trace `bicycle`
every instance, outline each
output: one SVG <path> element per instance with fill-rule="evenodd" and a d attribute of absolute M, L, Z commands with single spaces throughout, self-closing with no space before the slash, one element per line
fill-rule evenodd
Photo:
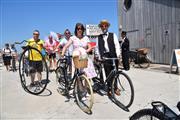
<path fill-rule="evenodd" d="M 150 65 L 150 61 L 147 55 L 149 51 L 149 49 L 147 48 L 142 48 L 140 49 L 136 49 L 136 51 L 129 51 L 129 63 L 133 66 L 135 66 L 135 64 L 138 64 L 140 68 L 148 68 Z"/>
<path fill-rule="evenodd" d="M 41 52 L 37 49 L 33 47 L 29 46 L 22 46 L 23 52 L 21 54 L 19 61 L 19 77 L 20 75 L 21 84 L 23 88 L 25 91 L 35 95 L 37 95 L 43 92 L 46 88 L 49 75 L 48 70 L 48 68 L 45 60 L 44 57 L 43 57 Z M 32 51 L 41 56 L 42 60 L 42 62 L 44 69 L 42 73 L 41 71 L 42 76 L 41 81 L 33 81 L 35 82 L 32 86 L 32 83 L 30 73 L 31 68 L 29 64 L 30 62 L 30 55 L 33 56 L 32 53 Z M 25 42 L 29 42 L 25 40 L 21 41 L 23 42 L 15 42 L 15 44 L 21 44 Z"/>
<path fill-rule="evenodd" d="M 152 109 L 148 108 L 140 110 L 134 113 L 130 118 L 130 120 L 139 120 L 143 119 L 144 120 L 156 120 L 154 119 L 159 120 L 180 120 L 180 114 L 178 115 L 165 104 L 163 102 L 159 101 L 155 101 L 151 103 L 152 107 L 153 107 Z M 180 102 L 178 102 L 177 107 L 180 112 Z"/>
<path fill-rule="evenodd" d="M 98 76 L 94 79 L 94 91 L 98 92 L 103 95 L 106 95 L 108 91 L 107 90 L 107 83 L 110 82 L 111 83 L 111 90 L 112 95 L 110 97 L 113 101 L 116 104 L 121 107 L 128 111 L 129 111 L 128 109 L 132 104 L 134 100 L 134 88 L 131 80 L 129 76 L 121 70 L 117 70 L 116 68 L 115 61 L 119 59 L 117 58 L 107 58 L 103 57 L 102 60 L 95 59 L 94 65 L 95 67 L 96 72 Z M 108 60 L 112 61 L 113 65 L 113 69 L 114 68 L 110 73 L 104 81 L 105 76 L 105 72 L 104 70 L 103 63 L 106 61 L 110 61 Z M 120 90 L 120 95 L 116 95 L 115 92 L 115 88 Z M 103 83 L 99 82 L 102 81 L 101 78 L 103 79 Z M 114 79 L 112 80 L 110 79 Z M 113 81 L 111 82 L 110 81 Z"/>
<path fill-rule="evenodd" d="M 56 70 L 55 69 L 56 76 L 56 80 L 59 90 L 59 91 L 61 94 L 65 94 L 67 92 L 65 92 L 69 85 L 69 82 L 67 82 L 67 78 L 68 80 L 71 79 L 72 75 L 72 73 L 70 69 L 69 69 L 71 66 L 69 59 L 70 59 L 72 58 L 68 58 L 71 56 L 66 56 L 63 58 L 59 58 L 58 63 L 59 63 Z M 66 87 L 65 86 L 66 84 Z"/>
<path fill-rule="evenodd" d="M 82 67 L 75 67 L 75 71 L 73 76 L 71 79 L 71 73 L 70 71 L 69 73 L 67 68 L 71 65 L 69 64 L 68 63 L 68 59 L 67 57 L 65 58 L 61 58 L 59 59 L 61 64 L 60 64 L 56 70 L 56 78 L 58 85 L 59 92 L 63 95 L 67 97 L 68 101 L 72 96 L 73 95 L 75 97 L 77 105 L 79 106 L 81 110 L 82 110 L 86 113 L 91 114 L 92 112 L 91 110 L 93 105 L 94 99 L 93 92 L 90 80 L 85 76 L 81 69 Z M 71 93 L 69 92 L 74 91 Z"/>

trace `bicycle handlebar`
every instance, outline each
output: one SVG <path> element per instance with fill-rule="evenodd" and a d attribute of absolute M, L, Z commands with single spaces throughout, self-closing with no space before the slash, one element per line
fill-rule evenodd
<path fill-rule="evenodd" d="M 113 61 L 120 59 L 121 58 L 112 58 L 102 57 L 102 59 L 97 59 L 97 61 L 101 62 L 110 60 Z"/>
<path fill-rule="evenodd" d="M 112 58 L 102 57 L 102 60 L 118 60 L 120 58 Z"/>
<path fill-rule="evenodd" d="M 24 40 L 20 42 L 15 42 L 15 44 L 21 44 L 25 42 L 27 42 L 27 40 Z"/>

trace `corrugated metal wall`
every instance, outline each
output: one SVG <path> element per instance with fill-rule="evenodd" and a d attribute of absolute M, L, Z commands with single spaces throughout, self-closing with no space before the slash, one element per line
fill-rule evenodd
<path fill-rule="evenodd" d="M 155 63 L 162 63 L 169 64 L 171 55 L 173 49 L 180 48 L 180 0 L 132 0 L 132 4 L 130 9 L 127 12 L 124 8 L 124 0 L 120 0 L 118 1 L 119 11 L 118 9 L 120 31 L 120 33 L 122 29 L 127 31 L 127 35 L 130 40 L 130 46 L 131 50 L 142 47 L 147 47 L 151 49 L 150 56 L 151 61 Z"/>

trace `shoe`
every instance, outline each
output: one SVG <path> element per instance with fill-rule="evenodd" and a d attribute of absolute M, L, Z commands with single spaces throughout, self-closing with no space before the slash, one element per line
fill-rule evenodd
<path fill-rule="evenodd" d="M 112 96 L 112 94 L 110 90 L 107 94 L 108 96 Z"/>
<path fill-rule="evenodd" d="M 34 87 L 35 85 L 35 83 L 33 81 L 30 85 L 30 87 Z"/>
<path fill-rule="evenodd" d="M 86 95 L 86 98 L 91 96 L 90 95 L 88 92 Z"/>
<path fill-rule="evenodd" d="M 118 96 L 120 96 L 120 89 L 117 88 L 115 91 L 115 94 Z"/>
<path fill-rule="evenodd" d="M 85 96 L 81 98 L 81 101 L 86 101 L 87 99 Z"/>

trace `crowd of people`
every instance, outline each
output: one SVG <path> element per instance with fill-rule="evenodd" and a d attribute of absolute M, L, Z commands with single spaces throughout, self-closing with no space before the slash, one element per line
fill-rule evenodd
<path fill-rule="evenodd" d="M 16 71 L 17 70 L 16 67 L 17 51 L 14 44 L 10 44 L 6 43 L 5 46 L 1 51 L 1 56 L 3 60 L 4 65 L 6 66 L 6 70 L 9 71 L 11 70 L 12 67 L 12 71 Z"/>
<path fill-rule="evenodd" d="M 65 55 L 69 55 L 72 56 L 74 51 L 82 47 L 84 51 L 80 51 L 87 53 L 87 54 L 93 50 L 97 52 L 94 52 L 98 55 L 99 59 L 102 59 L 102 57 L 113 58 L 117 58 L 122 55 L 122 60 L 123 66 L 125 70 L 129 70 L 128 52 L 129 50 L 129 41 L 126 36 L 126 32 L 122 30 L 121 36 L 122 38 L 119 42 L 117 35 L 114 33 L 108 31 L 109 26 L 110 28 L 110 24 L 107 20 L 104 20 L 100 21 L 99 26 L 102 30 L 102 34 L 101 34 L 97 37 L 96 46 L 91 47 L 89 38 L 85 35 L 85 28 L 83 24 L 78 22 L 75 26 L 74 35 L 72 35 L 69 29 L 65 30 L 63 35 L 58 33 L 50 32 L 46 40 L 42 40 L 38 37 L 40 37 L 40 33 L 37 29 L 33 31 L 33 36 L 31 39 L 27 40 L 27 45 L 37 48 L 39 51 L 43 51 L 43 49 L 48 56 L 49 66 L 49 70 L 54 71 L 57 67 L 57 54 L 59 58 Z M 7 70 L 9 71 L 10 66 L 13 60 L 15 60 L 17 56 L 17 51 L 15 48 L 14 43 L 10 48 L 9 44 L 5 44 L 5 48 L 3 50 L 3 60 Z M 30 60 L 30 66 L 34 69 L 31 69 L 31 79 L 32 83 L 34 82 L 35 74 L 37 73 L 38 80 L 41 80 L 41 72 L 43 71 L 42 58 L 38 58 L 38 56 L 35 56 L 36 60 Z M 88 59 L 88 63 L 87 68 L 83 69 L 88 78 L 91 78 L 96 77 L 96 73 L 93 65 L 93 61 L 89 56 Z M 108 62 L 104 64 L 105 72 L 106 76 L 108 76 L 113 68 L 112 66 L 112 62 L 110 61 L 106 61 Z M 72 61 L 72 71 L 74 71 L 74 65 Z M 108 88 L 110 92 L 111 83 L 108 83 L 109 88 Z M 117 89 L 115 94 L 119 94 L 120 91 Z M 116 61 L 116 66 L 118 66 L 118 61 Z M 15 69 L 16 71 L 16 67 L 13 67 Z M 14 66 L 14 62 L 13 65 Z"/>

